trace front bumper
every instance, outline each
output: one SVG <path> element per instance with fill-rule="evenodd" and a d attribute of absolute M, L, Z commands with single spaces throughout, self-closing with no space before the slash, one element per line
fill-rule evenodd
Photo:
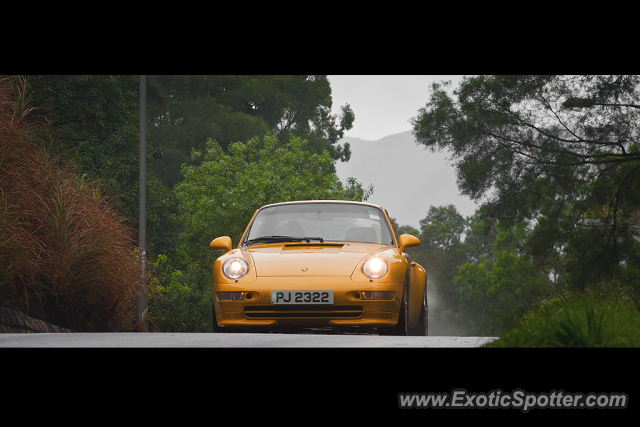
<path fill-rule="evenodd" d="M 379 283 L 371 282 L 363 283 L 355 282 L 347 277 L 317 276 L 306 277 L 263 277 L 245 284 L 239 283 L 214 283 L 213 288 L 214 308 L 217 324 L 222 327 L 243 327 L 262 326 L 266 327 L 287 326 L 313 327 L 332 326 L 350 326 L 385 327 L 397 325 L 403 288 L 403 283 Z M 334 304 L 294 304 L 289 305 L 271 304 L 271 290 L 332 290 L 334 295 Z M 358 294 L 363 291 L 394 291 L 394 300 L 363 300 Z M 216 292 L 245 292 L 245 300 L 217 301 Z"/>

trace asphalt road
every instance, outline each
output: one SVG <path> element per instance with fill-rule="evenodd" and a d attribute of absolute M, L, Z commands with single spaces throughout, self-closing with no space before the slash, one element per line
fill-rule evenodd
<path fill-rule="evenodd" d="M 340 348 L 413 348 L 417 347 L 426 348 L 465 348 L 479 347 L 496 339 L 495 337 L 478 337 L 410 336 L 404 337 L 369 335 L 312 333 L 308 334 L 231 333 L 219 334 L 197 333 L 15 333 L 13 334 L 0 334 L 0 348 L 200 348 L 204 347 L 223 348 L 309 348 L 335 347 Z"/>

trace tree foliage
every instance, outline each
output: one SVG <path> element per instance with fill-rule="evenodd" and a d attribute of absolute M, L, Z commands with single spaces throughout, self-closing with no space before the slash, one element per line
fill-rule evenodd
<path fill-rule="evenodd" d="M 395 220 L 391 221 L 396 234 L 407 232 L 419 238 L 421 242 L 419 247 L 406 250 L 413 260 L 426 268 L 428 280 L 428 298 L 430 306 L 430 333 L 437 335 L 494 335 L 503 331 L 506 326 L 529 311 L 534 309 L 546 298 L 554 294 L 556 285 L 549 277 L 550 267 L 536 264 L 524 248 L 532 229 L 524 222 L 508 226 L 477 214 L 464 219 L 453 205 L 443 206 L 431 206 L 424 219 L 420 220 L 420 232 L 408 226 L 398 226 Z"/>
<path fill-rule="evenodd" d="M 228 235 L 237 244 L 246 225 L 257 208 L 267 204 L 285 201 L 323 199 L 342 199 L 361 200 L 367 197 L 371 190 L 365 196 L 356 180 L 350 180 L 351 186 L 346 189 L 332 169 L 334 161 L 326 150 L 322 155 L 310 153 L 304 149 L 307 142 L 301 138 L 292 136 L 287 144 L 281 147 L 275 135 L 267 133 L 262 140 L 254 136 L 246 143 L 231 143 L 228 154 L 212 139 L 207 140 L 207 151 L 192 150 L 193 159 L 203 158 L 201 164 L 196 166 L 183 165 L 184 180 L 176 186 L 175 191 L 179 204 L 178 215 L 185 231 L 184 237 L 198 239 L 192 243 L 209 243 L 211 235 Z M 351 198 L 345 195 L 350 192 Z"/>
<path fill-rule="evenodd" d="M 520 251 L 527 232 L 522 224 L 507 229 L 497 223 L 497 232 L 492 249 L 493 257 L 484 256 L 480 262 L 468 262 L 458 268 L 454 282 L 454 287 L 459 297 L 456 319 L 464 330 L 476 334 L 495 335 L 503 332 L 506 326 L 528 312 L 537 308 L 541 301 L 554 295 L 555 289 L 548 275 L 548 270 L 534 263 L 530 257 Z"/>
<path fill-rule="evenodd" d="M 476 200 L 483 200 L 482 214 L 511 225 L 524 221 L 535 223 L 526 243 L 526 250 L 539 265 L 555 264 L 557 269 L 565 268 L 563 279 L 572 286 L 579 287 L 622 278 L 621 270 L 636 268 L 633 256 L 640 234 L 640 146 L 637 141 L 640 122 L 640 76 L 479 76 L 464 78 L 451 95 L 449 83 L 434 83 L 429 101 L 412 121 L 416 140 L 431 150 L 448 149 L 454 157 L 460 191 Z"/>
<path fill-rule="evenodd" d="M 180 170 L 182 163 L 194 164 L 189 156 L 191 149 L 205 151 L 207 138 L 215 140 L 225 151 L 234 141 L 247 141 L 255 136 L 262 137 L 267 131 L 278 137 L 281 144 L 287 143 L 291 134 L 307 139 L 306 150 L 321 155 L 326 149 L 335 160 L 349 161 L 350 153 L 348 144 L 342 146 L 338 143 L 345 131 L 351 128 L 355 117 L 349 105 L 342 106 L 340 115 L 331 115 L 331 89 L 326 76 L 279 76 L 275 75 L 261 76 L 194 76 L 150 76 L 149 114 L 152 121 L 151 137 L 155 150 L 154 169 L 163 183 L 171 188 L 183 179 Z"/>
<path fill-rule="evenodd" d="M 100 180 L 99 187 L 104 193 L 115 197 L 111 202 L 117 210 L 130 220 L 133 227 L 138 227 L 139 190 L 139 76 L 93 75 L 33 75 L 26 77 L 32 94 L 31 105 L 47 118 L 53 131 L 45 142 L 45 147 L 48 152 L 62 156 L 76 165 L 76 173 L 87 176 L 91 181 Z M 171 252 L 171 230 L 169 216 L 174 208 L 174 202 L 171 193 L 155 177 L 148 165 L 147 180 L 147 201 L 148 247 L 155 252 Z M 147 137 L 147 165 L 152 161 L 152 148 Z"/>

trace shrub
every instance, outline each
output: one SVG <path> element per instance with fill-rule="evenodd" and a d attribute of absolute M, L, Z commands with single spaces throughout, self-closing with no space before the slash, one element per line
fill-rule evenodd
<path fill-rule="evenodd" d="M 171 266 L 167 256 L 160 254 L 156 263 L 150 265 L 155 271 L 154 277 L 149 284 L 150 303 L 149 308 L 149 329 L 158 332 L 181 332 L 210 331 L 212 319 L 212 297 L 210 288 L 199 289 L 186 285 L 180 282 L 189 281 L 181 271 L 171 270 Z"/>
<path fill-rule="evenodd" d="M 0 291 L 5 301 L 13 302 L 26 313 L 39 317 L 44 316 L 60 326 L 79 331 L 109 331 L 133 329 L 135 322 L 135 301 L 139 287 L 137 259 L 135 255 L 135 231 L 111 208 L 107 199 L 101 195 L 96 183 L 74 175 L 70 166 L 62 167 L 57 159 L 48 157 L 46 153 L 27 141 L 26 134 L 32 138 L 42 126 L 33 110 L 26 107 L 28 98 L 25 94 L 26 84 L 19 78 L 6 78 L 0 81 Z"/>
<path fill-rule="evenodd" d="M 570 293 L 544 302 L 538 311 L 527 314 L 518 322 L 513 324 L 498 340 L 486 345 L 486 347 L 640 347 L 640 308 L 635 301 L 628 298 L 615 299 L 611 297 L 601 298 L 591 295 Z"/>

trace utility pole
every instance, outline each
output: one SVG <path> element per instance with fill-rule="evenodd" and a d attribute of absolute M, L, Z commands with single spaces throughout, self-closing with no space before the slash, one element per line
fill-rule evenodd
<path fill-rule="evenodd" d="M 139 249 L 140 271 L 140 280 L 141 286 L 137 302 L 137 322 L 139 332 L 145 332 L 148 330 L 148 325 L 146 313 L 148 306 L 147 295 L 146 272 L 146 170 L 146 75 L 140 75 L 139 78 Z"/>

